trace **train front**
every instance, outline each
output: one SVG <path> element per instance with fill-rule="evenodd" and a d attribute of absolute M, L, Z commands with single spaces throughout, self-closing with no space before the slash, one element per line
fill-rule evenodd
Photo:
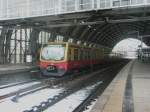
<path fill-rule="evenodd" d="M 39 66 L 40 64 L 40 69 L 43 75 L 48 76 L 63 76 L 67 71 L 67 63 L 66 59 L 67 61 L 66 57 L 67 53 L 67 48 L 65 43 L 63 44 L 52 43 L 47 45 L 46 46 L 45 44 L 41 50 L 40 57 L 40 61 Z"/>

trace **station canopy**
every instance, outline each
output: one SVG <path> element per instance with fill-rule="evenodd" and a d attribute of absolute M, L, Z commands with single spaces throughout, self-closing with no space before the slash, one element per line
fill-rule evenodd
<path fill-rule="evenodd" d="M 29 18 L 15 19 L 6 20 L 0 21 L 0 26 L 7 26 L 15 28 L 37 28 L 43 31 L 56 33 L 65 37 L 65 40 L 72 38 L 76 40 L 84 41 L 86 42 L 104 45 L 112 48 L 120 41 L 126 38 L 131 38 L 129 37 L 140 39 L 140 37 L 145 35 L 149 35 L 150 27 L 150 22 L 149 24 L 150 16 L 150 8 L 148 7 L 142 7 L 138 8 L 120 8 L 116 9 L 98 10 L 87 11 L 83 12 L 73 13 L 54 15 L 48 16 L 42 16 Z M 150 39 L 148 36 L 145 38 L 143 38 L 144 43 L 148 45 L 149 47 L 150 43 Z"/>

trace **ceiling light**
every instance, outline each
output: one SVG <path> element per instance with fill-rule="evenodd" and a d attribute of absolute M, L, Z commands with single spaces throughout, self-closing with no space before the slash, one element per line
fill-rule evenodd
<path fill-rule="evenodd" d="M 89 28 L 92 28 L 90 27 L 92 26 L 88 25 Z"/>

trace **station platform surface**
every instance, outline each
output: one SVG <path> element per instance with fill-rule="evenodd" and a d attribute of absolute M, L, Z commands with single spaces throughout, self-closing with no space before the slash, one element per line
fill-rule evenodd
<path fill-rule="evenodd" d="M 12 64 L 9 64 L 5 65 L 0 65 L 0 75 L 3 74 L 15 73 L 20 72 L 25 72 L 36 69 L 39 67 L 32 65 L 30 65 L 26 64 L 28 65 L 24 64 L 15 64 L 17 65 Z"/>
<path fill-rule="evenodd" d="M 150 112 L 150 63 L 143 63 L 137 60 L 132 60 L 134 61 L 129 62 L 118 74 L 110 84 L 105 90 L 102 95 L 98 98 L 95 104 L 90 112 Z"/>

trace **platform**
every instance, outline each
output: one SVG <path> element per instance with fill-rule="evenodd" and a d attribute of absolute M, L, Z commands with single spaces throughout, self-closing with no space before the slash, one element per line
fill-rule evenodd
<path fill-rule="evenodd" d="M 0 75 L 5 74 L 13 73 L 26 72 L 37 69 L 39 67 L 32 65 L 19 64 L 13 65 L 14 64 L 10 64 L 6 65 L 0 65 Z"/>
<path fill-rule="evenodd" d="M 90 112 L 150 112 L 150 63 L 143 63 L 137 60 L 136 60 L 129 62 L 118 74 L 111 83 L 105 90 L 103 93 L 98 99 Z"/>

